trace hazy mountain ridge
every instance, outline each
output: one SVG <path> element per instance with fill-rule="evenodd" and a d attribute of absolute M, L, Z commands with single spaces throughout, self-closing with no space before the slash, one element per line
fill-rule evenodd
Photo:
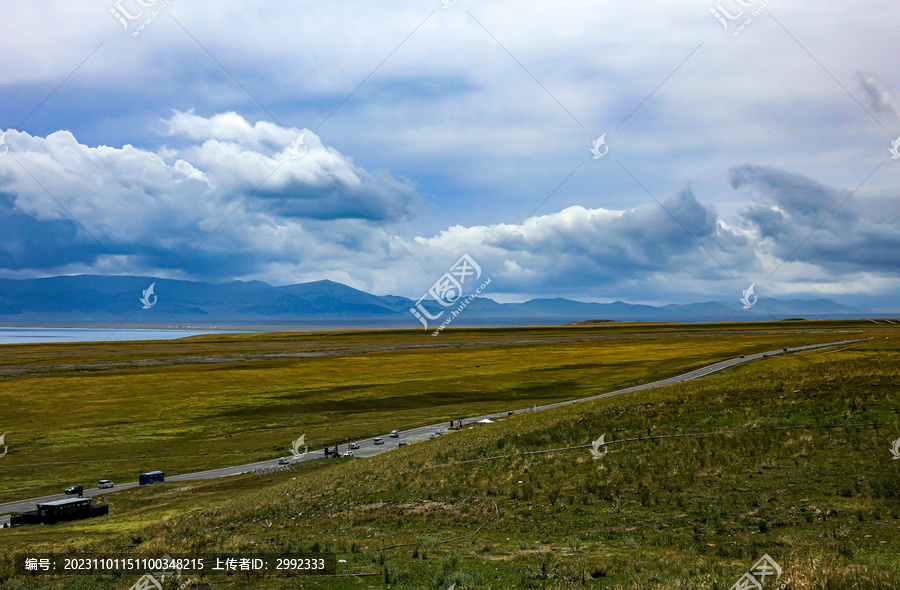
<path fill-rule="evenodd" d="M 359 321 L 370 324 L 414 328 L 422 326 L 409 311 L 416 301 L 400 296 L 378 296 L 329 280 L 274 287 L 259 281 L 235 281 L 221 284 L 147 277 L 97 276 L 82 275 L 18 280 L 0 278 L 0 321 L 12 324 L 122 322 L 161 325 L 196 323 L 335 323 Z M 753 308 L 745 311 L 737 300 L 733 304 L 716 301 L 666 305 L 658 307 L 617 301 L 612 303 L 589 303 L 558 298 L 503 304 L 484 298 L 476 298 L 454 321 L 454 325 L 526 325 L 564 323 L 595 319 L 646 321 L 736 321 L 780 319 L 799 317 L 812 319 L 868 317 L 878 315 L 869 310 L 850 308 L 827 299 L 805 300 L 784 300 L 761 298 Z M 141 295 L 152 283 L 157 300 L 151 308 L 142 309 Z M 432 301 L 425 303 L 433 315 L 444 309 Z"/>

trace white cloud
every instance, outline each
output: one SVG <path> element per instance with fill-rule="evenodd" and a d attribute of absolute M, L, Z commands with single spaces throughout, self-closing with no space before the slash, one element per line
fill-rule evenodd
<path fill-rule="evenodd" d="M 837 209 L 849 192 L 774 168 L 745 165 L 731 170 L 732 187 L 750 195 L 754 202 L 734 221 L 721 220 L 711 206 L 702 204 L 689 186 L 662 200 L 620 210 L 574 206 L 529 218 L 520 225 L 501 221 L 476 226 L 453 225 L 431 236 L 407 236 L 409 229 L 400 223 L 417 198 L 412 188 L 384 172 L 372 174 L 360 168 L 309 131 L 310 157 L 290 161 L 284 144 L 302 130 L 249 123 L 231 112 L 206 118 L 177 112 L 165 121 L 168 137 L 184 145 L 152 152 L 133 147 L 85 146 L 65 130 L 41 138 L 13 130 L 7 135 L 11 157 L 0 160 L 0 197 L 6 200 L 4 224 L 19 241 L 5 244 L 8 276 L 25 272 L 108 271 L 113 254 L 133 273 L 168 274 L 191 254 L 175 276 L 208 279 L 260 279 L 279 284 L 329 277 L 372 292 L 412 295 L 425 290 L 463 253 L 469 253 L 496 279 L 494 290 L 499 296 L 560 295 L 596 300 L 614 297 L 674 299 L 722 290 L 733 282 L 764 275 L 789 256 L 771 288 L 831 291 L 836 284 L 883 284 L 897 280 L 900 227 L 884 220 L 900 218 L 900 197 L 895 189 L 864 190 Z M 345 209 L 358 207 L 314 161 L 322 157 L 367 209 L 389 214 L 374 220 Z M 34 239 L 53 230 L 63 237 L 46 244 Z M 286 168 L 254 193 L 250 192 L 279 166 Z M 40 256 L 43 247 L 71 256 Z M 833 221 L 813 232 L 830 214 Z"/>
<path fill-rule="evenodd" d="M 724 34 L 704 3 L 692 6 L 658 0 L 610 6 L 587 2 L 553 6 L 531 0 L 476 4 L 462 0 L 452 9 L 405 0 L 387 5 L 338 2 L 261 8 L 249 2 L 176 1 L 135 40 L 122 30 L 105 6 L 83 0 L 54 1 L 10 4 L 0 25 L 0 50 L 18 58 L 0 63 L 0 98 L 11 112 L 4 126 L 19 122 L 62 80 L 73 74 L 23 127 L 6 138 L 14 152 L 0 163 L 0 202 L 20 233 L 6 232 L 8 272 L 92 267 L 98 250 L 80 228 L 55 225 L 46 249 L 77 239 L 70 256 L 26 253 L 45 223 L 65 224 L 66 214 L 14 163 L 17 158 L 100 241 L 137 270 L 172 269 L 276 168 L 272 175 L 188 262 L 187 276 L 252 277 L 279 283 L 328 276 L 382 293 L 415 294 L 432 281 L 403 251 L 404 246 L 437 275 L 467 250 L 506 274 L 509 293 L 591 295 L 591 285 L 617 286 L 623 295 L 711 291 L 724 271 L 616 165 L 623 161 L 663 201 L 714 257 L 739 278 L 772 268 L 823 210 L 814 203 L 783 198 L 759 176 L 729 191 L 725 171 L 738 162 L 755 162 L 839 186 L 856 187 L 886 154 L 887 141 L 897 134 L 878 127 L 812 58 L 770 18 L 759 19 L 737 41 Z M 853 71 L 876 71 L 900 46 L 892 18 L 875 18 L 883 4 L 866 0 L 847 12 L 833 2 L 775 4 L 771 12 L 844 86 L 852 88 Z M 852 241 L 823 228 L 798 255 L 814 267 L 785 265 L 785 289 L 809 290 L 833 281 L 859 289 L 855 271 L 893 276 L 886 249 L 894 230 L 856 198 Z M 610 158 L 587 163 L 501 247 L 520 220 L 581 162 L 589 158 L 590 140 L 609 131 Z M 864 90 L 880 113 L 897 105 L 884 88 L 897 87 L 897 81 L 860 74 Z M 885 165 L 865 186 L 889 191 L 900 182 L 900 168 Z M 305 129 L 309 160 L 290 160 L 289 145 Z M 701 41 L 700 50 L 649 96 Z M 840 194 L 841 189 L 807 189 L 806 196 Z M 168 105 L 178 108 L 159 125 L 151 124 Z M 366 80 L 319 130 L 315 126 Z M 483 31 L 473 16 L 513 54 L 514 60 Z M 103 40 L 103 46 L 74 73 L 74 68 Z M 851 252 L 831 251 L 824 235 Z M 645 98 L 646 102 L 620 129 L 615 128 Z M 398 45 L 432 12 L 426 23 L 397 50 Z M 588 129 L 582 130 L 558 104 L 557 100 Z M 391 239 L 369 214 L 400 237 Z"/>

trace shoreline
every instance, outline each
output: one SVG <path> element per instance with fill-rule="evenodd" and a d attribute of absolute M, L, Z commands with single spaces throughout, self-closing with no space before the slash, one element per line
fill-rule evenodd
<path fill-rule="evenodd" d="M 0 326 L 0 345 L 33 344 L 70 344 L 96 342 L 126 342 L 164 340 L 173 340 L 193 336 L 238 333 L 242 331 L 223 329 L 189 328 L 167 328 L 95 327 L 81 326 L 77 327 L 41 326 Z"/>

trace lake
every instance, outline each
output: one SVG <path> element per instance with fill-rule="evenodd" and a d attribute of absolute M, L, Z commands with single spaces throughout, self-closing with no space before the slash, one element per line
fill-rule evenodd
<path fill-rule="evenodd" d="M 227 330 L 148 329 L 109 329 L 87 328 L 32 328 L 0 327 L 0 344 L 35 343 L 110 341 L 162 340 L 173 339 L 196 335 L 226 333 L 234 332 Z"/>

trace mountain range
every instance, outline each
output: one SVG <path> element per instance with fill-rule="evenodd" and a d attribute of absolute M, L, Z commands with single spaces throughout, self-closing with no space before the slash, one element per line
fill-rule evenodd
<path fill-rule="evenodd" d="M 224 325 L 322 327 L 369 327 L 424 328 L 410 311 L 417 301 L 397 296 L 377 296 L 328 280 L 274 287 L 261 281 L 236 281 L 218 284 L 148 277 L 80 275 L 32 279 L 0 279 L 0 324 L 8 326 L 49 325 L 197 326 L 220 327 Z M 706 321 L 747 321 L 795 318 L 816 319 L 883 317 L 884 312 L 847 307 L 827 299 L 801 300 L 759 299 L 756 305 L 745 310 L 735 296 L 735 302 L 714 301 L 656 306 L 624 303 L 587 303 L 560 298 L 531 300 L 523 303 L 500 303 L 479 296 L 473 300 L 453 320 L 452 326 L 552 325 L 589 320 L 697 322 Z M 446 309 L 428 299 L 425 306 L 432 317 L 445 310 L 440 319 L 429 321 L 429 329 L 437 327 L 466 297 Z M 144 294 L 152 284 L 153 292 Z"/>

